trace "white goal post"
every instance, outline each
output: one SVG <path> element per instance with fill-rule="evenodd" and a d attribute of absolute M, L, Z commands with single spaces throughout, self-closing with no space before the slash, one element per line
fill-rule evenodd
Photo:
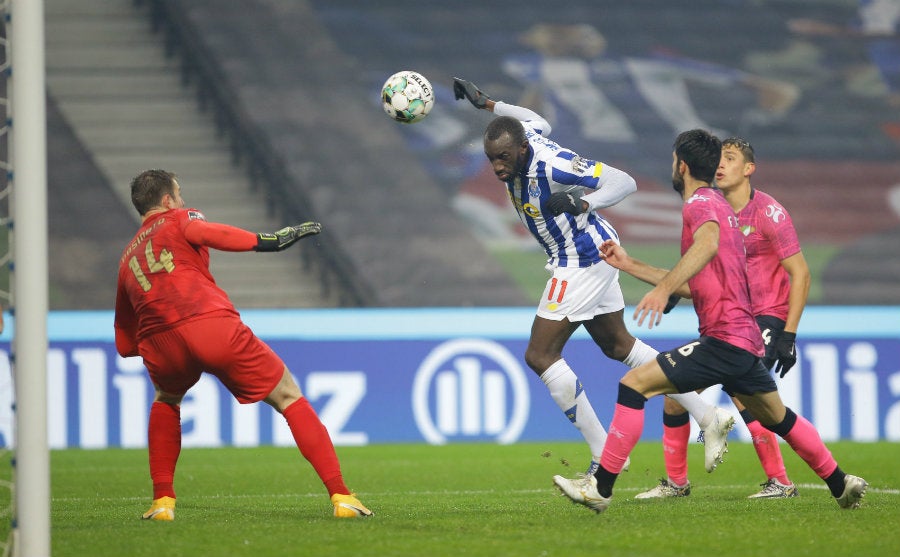
<path fill-rule="evenodd" d="M 12 117 L 9 141 L 11 208 L 14 270 L 12 276 L 14 336 L 12 340 L 13 376 L 15 387 L 16 455 L 12 555 L 34 557 L 50 555 L 50 488 L 46 401 L 47 397 L 48 233 L 45 61 L 44 48 L 44 0 L 7 0 L 7 48 L 10 60 L 8 83 L 8 115 Z"/>

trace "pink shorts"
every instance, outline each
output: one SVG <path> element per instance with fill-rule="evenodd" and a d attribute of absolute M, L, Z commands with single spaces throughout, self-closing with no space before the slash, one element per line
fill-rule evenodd
<path fill-rule="evenodd" d="M 139 352 L 154 384 L 165 393 L 182 396 L 197 382 L 204 371 L 217 377 L 241 404 L 260 401 L 269 395 L 283 376 L 285 365 L 279 356 L 265 343 L 261 340 L 235 315 L 209 317 L 193 320 L 176 326 L 169 330 L 154 334 L 139 342 Z"/>

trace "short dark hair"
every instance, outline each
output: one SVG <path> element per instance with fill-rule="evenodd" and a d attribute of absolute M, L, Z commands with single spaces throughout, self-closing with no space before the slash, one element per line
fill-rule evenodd
<path fill-rule="evenodd" d="M 755 153 L 751 144 L 747 141 L 739 137 L 731 137 L 722 141 L 722 147 L 732 147 L 739 150 L 742 154 L 747 162 L 755 163 Z"/>
<path fill-rule="evenodd" d="M 508 133 L 512 141 L 518 145 L 526 141 L 524 126 L 519 120 L 508 116 L 499 116 L 490 122 L 485 130 L 484 137 L 484 141 L 493 141 L 498 139 Z"/>
<path fill-rule="evenodd" d="M 695 129 L 679 133 L 674 143 L 674 150 L 677 160 L 686 163 L 693 178 L 708 183 L 712 183 L 721 158 L 722 143 L 716 136 L 705 130 Z"/>
<path fill-rule="evenodd" d="M 145 171 L 132 179 L 131 186 L 131 200 L 135 208 L 142 217 L 151 209 L 159 205 L 166 194 L 174 195 L 175 181 L 176 177 L 174 173 L 164 170 L 154 169 Z"/>

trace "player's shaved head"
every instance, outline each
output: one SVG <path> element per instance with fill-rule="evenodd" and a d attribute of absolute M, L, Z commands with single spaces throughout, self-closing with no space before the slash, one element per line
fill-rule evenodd
<path fill-rule="evenodd" d="M 495 141 L 501 138 L 503 135 L 508 134 L 512 143 L 516 144 L 520 144 L 526 140 L 524 127 L 520 121 L 514 118 L 507 116 L 499 116 L 490 122 L 485 131 L 484 136 L 485 142 L 490 141 Z"/>

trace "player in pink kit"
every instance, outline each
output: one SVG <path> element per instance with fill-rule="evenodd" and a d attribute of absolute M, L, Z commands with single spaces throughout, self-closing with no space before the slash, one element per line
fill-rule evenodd
<path fill-rule="evenodd" d="M 722 154 L 716 174 L 716 183 L 737 216 L 747 255 L 748 278 L 753 312 L 766 345 L 763 363 L 768 370 L 777 364 L 775 370 L 782 378 L 796 362 L 796 332 L 808 295 L 810 276 L 792 220 L 786 210 L 770 195 L 752 188 L 750 179 L 755 169 L 755 154 L 752 146 L 740 137 L 723 140 Z M 687 478 L 687 450 L 690 433 L 688 412 L 675 401 L 667 396 L 664 401 L 663 432 L 664 456 L 667 474 L 656 487 L 637 495 L 638 499 L 690 496 L 691 486 Z M 748 498 L 784 498 L 797 496 L 797 488 L 788 478 L 777 438 L 747 411 L 736 397 L 731 397 L 751 433 L 753 444 L 767 478 L 759 491 Z"/>
<path fill-rule="evenodd" d="M 174 473 L 181 448 L 180 402 L 204 371 L 216 376 L 242 404 L 264 401 L 284 416 L 300 452 L 311 464 L 330 495 L 335 517 L 348 518 L 373 515 L 347 488 L 330 436 L 279 356 L 244 324 L 225 292 L 217 286 L 209 270 L 209 248 L 227 251 L 282 251 L 304 237 L 320 233 L 321 225 L 313 221 L 284 228 L 275 233 L 256 233 L 220 223 L 207 222 L 203 214 L 195 209 L 185 209 L 180 187 L 174 174 L 163 170 L 146 170 L 131 181 L 131 199 L 142 219 L 142 226 L 126 247 L 120 261 L 115 312 L 115 345 L 121 357 L 141 356 L 157 392 L 149 415 L 148 444 L 150 473 L 153 484 L 153 503 L 142 519 L 172 522 L 175 515 Z"/>
<path fill-rule="evenodd" d="M 613 487 L 626 459 L 640 438 L 643 428 L 645 402 L 652 396 L 703 389 L 721 383 L 725 390 L 737 397 L 764 426 L 782 437 L 825 483 L 841 508 L 857 509 L 868 487 L 865 480 L 842 471 L 810 422 L 784 406 L 773 378 L 761 361 L 765 347 L 751 308 L 742 231 L 733 210 L 719 191 L 711 186 L 721 156 L 722 142 L 704 130 L 692 130 L 680 134 L 675 140 L 673 158 L 673 185 L 683 198 L 682 257 L 670 271 L 654 267 L 632 258 L 614 241 L 604 242 L 602 250 L 609 264 L 655 286 L 637 305 L 634 315 L 640 326 L 648 318 L 650 327 L 659 324 L 670 295 L 674 293 L 692 298 L 699 322 L 700 338 L 659 355 L 655 359 L 627 372 L 620 381 L 615 411 L 597 473 L 573 480 L 556 475 L 553 482 L 569 499 L 599 513 L 605 511 L 611 502 Z"/>

